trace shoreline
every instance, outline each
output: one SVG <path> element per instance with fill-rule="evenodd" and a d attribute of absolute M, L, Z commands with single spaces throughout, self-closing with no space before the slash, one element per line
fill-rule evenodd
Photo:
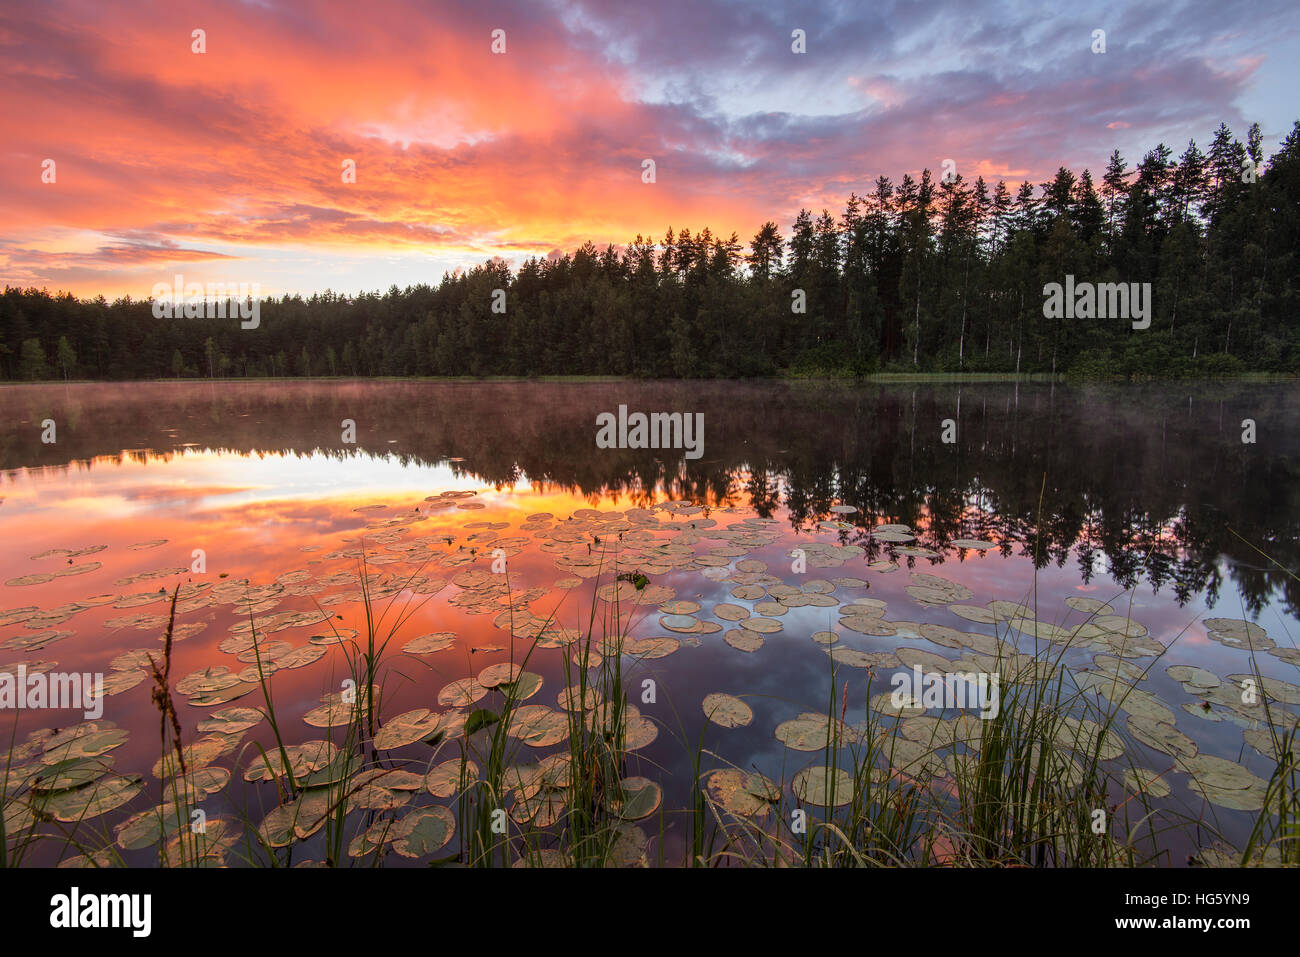
<path fill-rule="evenodd" d="M 1221 382 L 1300 383 L 1300 373 L 1252 372 L 1218 375 L 1118 377 L 1075 376 L 1045 373 L 1020 373 L 878 372 L 862 376 L 836 375 L 805 376 L 793 375 L 737 378 L 717 377 L 683 378 L 659 378 L 613 375 L 546 375 L 530 376 L 508 375 L 474 376 L 261 376 L 130 379 L 70 379 L 66 380 L 0 381 L 0 388 L 35 386 L 100 384 L 106 385 L 204 383 L 334 382 L 393 382 L 482 383 L 521 382 L 557 383 L 651 383 L 656 382 L 743 383 L 848 383 L 855 384 L 888 383 L 997 383 L 1007 382 L 1083 384 L 1128 384 Z"/>

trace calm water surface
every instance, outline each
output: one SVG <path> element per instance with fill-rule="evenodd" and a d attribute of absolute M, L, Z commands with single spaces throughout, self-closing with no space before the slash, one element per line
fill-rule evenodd
<path fill-rule="evenodd" d="M 646 678 L 656 682 L 656 701 L 638 704 L 658 734 L 631 756 L 628 771 L 662 783 L 664 812 L 642 821 L 648 859 L 679 859 L 691 777 L 686 740 L 783 783 L 820 756 L 786 748 L 773 731 L 801 711 L 826 711 L 831 659 L 815 633 L 833 632 L 851 724 L 905 663 L 970 653 L 927 625 L 992 636 L 1009 632 L 1006 616 L 970 610 L 998 599 L 1036 607 L 1038 621 L 1072 629 L 1091 620 L 1070 598 L 1108 602 L 1142 645 L 1127 659 L 1149 673 L 1138 685 L 1164 703 L 1196 748 L 1267 778 L 1273 764 L 1247 743 L 1260 715 L 1220 697 L 1193 694 L 1165 669 L 1193 665 L 1221 678 L 1252 671 L 1252 655 L 1223 619 L 1255 622 L 1256 668 L 1275 680 L 1273 707 L 1295 719 L 1298 584 L 1284 569 L 1300 569 L 1300 395 L 1291 385 L 1128 386 L 523 383 L 293 382 L 36 386 L 0 388 L 0 668 L 116 673 L 102 718 L 129 732 L 110 752 L 113 774 L 142 777 L 140 794 L 95 819 L 40 826 L 97 849 L 122 821 L 159 803 L 159 723 L 139 650 L 159 651 L 171 589 L 183 582 L 171 676 L 186 742 L 206 737 L 197 724 L 223 708 L 262 706 L 256 686 L 230 701 L 202 697 L 204 669 L 239 671 L 250 606 L 276 657 L 306 648 L 270 679 L 288 744 L 330 737 L 302 719 L 347 678 L 346 648 L 321 636 L 366 628 L 358 581 L 362 560 L 391 622 L 404 617 L 390 648 L 380 710 L 385 719 L 420 707 L 447 713 L 437 696 L 448 683 L 523 654 L 535 618 L 585 632 L 599 586 L 618 573 L 644 573 L 654 603 L 622 604 L 635 638 L 671 637 L 624 661 L 636 704 Z M 704 452 L 596 448 L 596 416 L 627 409 L 704 413 Z M 209 764 L 233 773 L 202 805 L 210 818 L 260 818 L 277 804 L 269 784 L 244 783 L 242 774 L 272 737 L 265 720 L 227 741 Z M 1255 815 L 1207 801 L 1167 751 L 1136 742 L 1133 751 L 1169 785 L 1168 812 L 1200 819 L 1239 843 Z M 48 732 L 81 722 L 78 710 L 1 711 L 15 769 L 39 766 Z M 1074 672 L 1095 672 L 1122 639 L 1123 628 L 1082 634 L 1062 658 Z M 543 679 L 531 702 L 557 708 L 567 649 L 538 649 L 527 665 Z M 700 702 L 714 691 L 743 696 L 755 715 L 746 728 L 708 724 Z M 844 603 L 878 600 L 895 634 L 866 635 L 838 624 Z M 385 752 L 390 760 L 423 775 L 433 752 L 421 741 Z M 1168 839 L 1166 863 L 1182 864 L 1199 843 L 1196 835 Z M 719 603 L 780 623 L 777 631 L 751 631 Z M 446 632 L 454 636 L 430 653 L 401 652 L 414 637 Z M 39 845 L 29 860 L 52 864 L 77 849 Z M 871 533 L 881 524 L 908 526 L 912 542 Z M 512 602 L 492 574 L 494 557 L 505 558 Z M 773 603 L 783 583 L 817 598 Z M 131 865 L 157 861 L 153 848 L 122 852 Z M 1011 629 L 1022 651 L 1034 652 L 1033 631 Z M 1254 420 L 1256 442 L 1242 443 L 1243 419 Z M 419 791 L 409 804 L 453 803 Z M 309 839 L 293 860 L 320 858 Z M 944 443 L 944 419 L 956 424 L 956 442 Z M 554 751 L 521 747 L 520 762 Z M 880 654 L 869 673 L 856 653 Z"/>

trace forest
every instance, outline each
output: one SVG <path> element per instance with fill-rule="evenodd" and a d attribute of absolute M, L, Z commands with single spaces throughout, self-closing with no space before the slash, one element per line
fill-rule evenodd
<path fill-rule="evenodd" d="M 150 299 L 90 299 L 7 285 L 0 300 L 0 378 L 19 381 L 308 376 L 465 376 L 612 375 L 651 378 L 861 376 L 881 372 L 1052 374 L 1086 379 L 1293 373 L 1300 367 L 1297 250 L 1300 246 L 1300 120 L 1267 160 L 1258 123 L 1240 140 L 1222 124 L 1204 151 L 1191 140 L 1179 155 L 1161 142 L 1133 166 L 1115 149 L 1100 177 L 1061 167 L 1048 183 L 993 184 L 961 175 L 880 177 L 861 194 L 853 192 L 840 212 L 802 210 L 786 230 L 769 220 L 748 241 L 682 225 L 657 240 L 640 235 L 623 247 L 586 245 L 574 252 L 527 259 L 515 272 L 500 258 L 443 276 L 437 284 L 354 295 L 332 293 L 262 299 L 258 327 L 244 330 L 237 319 L 154 318 Z M 1145 330 L 1116 318 L 1044 318 L 1044 287 L 1069 275 L 1084 283 L 1151 283 L 1151 323 Z"/>

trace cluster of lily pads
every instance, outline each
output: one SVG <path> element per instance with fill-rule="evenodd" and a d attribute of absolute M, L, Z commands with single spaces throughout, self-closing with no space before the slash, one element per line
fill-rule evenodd
<path fill-rule="evenodd" d="M 1073 596 L 1055 614 L 1001 597 L 978 603 L 971 588 L 938 575 L 908 570 L 904 591 L 917 611 L 952 614 L 949 624 L 890 617 L 890 602 L 865 595 L 871 576 L 891 575 L 936 555 L 908 525 L 855 525 L 853 505 L 838 505 L 798 547 L 809 572 L 789 582 L 752 553 L 783 545 L 780 524 L 744 508 L 710 509 L 672 500 L 649 508 L 530 514 L 523 523 L 452 520 L 486 507 L 473 492 L 453 490 L 408 506 L 362 505 L 363 527 L 336 543 L 303 545 L 309 564 L 260 585 L 243 578 L 172 582 L 189 569 L 164 567 L 119 578 L 118 587 L 163 581 L 142 591 L 100 594 L 45 610 L 34 604 L 0 611 L 5 651 L 41 652 L 75 633 L 55 627 L 92 608 L 132 611 L 102 622 L 110 632 L 135 630 L 181 642 L 205 631 L 224 607 L 234 619 L 216 649 L 231 660 L 174 679 L 166 689 L 197 734 L 162 755 L 147 778 L 115 768 L 113 752 L 129 732 L 104 719 L 31 731 L 11 749 L 3 781 L 6 839 L 20 842 L 51 822 L 72 826 L 79 852 L 63 864 L 116 864 L 121 853 L 157 847 L 161 862 L 227 864 L 300 846 L 313 855 L 312 839 L 350 820 L 346 852 L 352 859 L 433 859 L 457 837 L 458 815 L 445 802 L 483 790 L 473 742 L 495 723 L 514 746 L 498 799 L 515 827 L 536 838 L 519 844 L 518 864 L 563 864 L 575 724 L 610 738 L 625 756 L 656 742 L 663 722 L 583 681 L 552 689 L 531 663 L 557 651 L 568 669 L 599 669 L 615 658 L 645 663 L 717 640 L 741 654 L 757 655 L 774 636 L 808 640 L 830 667 L 864 669 L 881 684 L 894 669 L 1000 674 L 1010 686 L 1058 678 L 1064 650 L 1083 657 L 1068 674 L 1081 695 L 1125 714 L 1124 734 L 1170 761 L 1159 769 L 1136 765 L 1118 730 L 1083 716 L 1062 716 L 1062 735 L 1113 763 L 1126 788 L 1157 799 L 1171 794 L 1170 775 L 1184 775 L 1188 796 L 1230 810 L 1261 811 L 1268 782 L 1236 761 L 1201 753 L 1164 700 L 1140 686 L 1171 649 L 1139 623 L 1102 600 Z M 510 656 L 429 688 L 426 706 L 384 716 L 381 683 L 328 693 L 296 720 L 326 735 L 297 735 L 274 716 L 268 695 L 276 673 L 342 662 L 353 668 L 369 637 L 335 622 L 342 606 L 442 596 L 441 630 L 402 636 L 393 648 L 446 674 L 468 651 L 448 623 L 457 615 L 489 616 L 503 643 L 478 643 L 472 652 Z M 919 702 L 879 692 L 869 705 L 886 723 L 857 725 L 814 711 L 772 724 L 772 733 L 789 751 L 808 753 L 867 742 L 885 758 L 877 774 L 941 788 L 978 756 L 982 730 L 974 714 L 928 714 Z M 1164 670 L 1190 697 L 1180 709 L 1202 720 L 1239 723 L 1246 746 L 1272 759 L 1276 730 L 1296 720 L 1285 708 L 1300 703 L 1300 686 L 1251 671 L 1220 676 L 1194 665 L 1168 665 Z M 795 805 L 828 809 L 850 803 L 853 776 L 824 757 L 784 781 L 727 765 L 704 774 L 704 791 L 718 813 L 750 820 L 770 815 L 789 795 Z M 602 788 L 600 812 L 611 822 L 610 864 L 647 863 L 647 832 L 636 824 L 664 810 L 661 783 L 630 772 Z M 1278 646 L 1256 623 L 1217 617 L 1204 622 L 1209 639 L 1250 656 L 1259 651 L 1300 667 L 1300 654 Z M 164 663 L 160 642 L 118 654 L 108 661 L 105 694 L 118 696 L 149 680 Z M 565 624 L 544 601 L 587 583 L 604 619 L 616 622 L 602 633 Z M 207 819 L 202 830 L 190 828 L 193 809 L 227 790 L 233 773 L 270 809 Z M 700 702 L 704 720 L 724 731 L 750 727 L 759 717 L 745 696 L 716 690 Z M 32 558 L 68 567 L 7 580 L 9 588 L 27 588 L 103 567 L 77 560 L 105 548 L 51 549 Z M 545 587 L 487 569 L 528 549 L 549 557 L 562 576 Z M 686 574 L 730 587 L 727 601 L 706 605 L 677 595 Z M 789 612 L 810 606 L 838 616 L 830 628 L 785 634 Z M 78 828 L 121 814 L 102 847 Z M 868 534 L 887 557 L 867 561 L 865 547 L 844 541 L 849 531 Z M 0 671 L 51 671 L 58 662 L 35 658 L 0 666 Z M 951 547 L 975 555 L 998 547 L 993 542 L 959 538 Z M 248 737 L 269 719 L 292 744 Z M 1067 780 L 1083 771 L 1069 759 L 1057 771 Z M 164 797 L 150 808 L 132 809 L 155 792 Z M 159 539 L 129 547 L 141 551 L 167 544 Z M 818 570 L 843 569 L 850 573 L 817 578 Z M 649 622 L 668 634 L 639 634 Z M 207 712 L 191 724 L 189 707 Z"/>

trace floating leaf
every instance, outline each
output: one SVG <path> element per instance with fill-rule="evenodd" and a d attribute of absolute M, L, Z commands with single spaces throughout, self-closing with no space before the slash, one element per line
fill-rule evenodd
<path fill-rule="evenodd" d="M 1160 798 L 1167 797 L 1170 793 L 1170 788 L 1167 782 L 1156 772 L 1146 768 L 1138 767 L 1125 769 L 1123 774 L 1126 787 L 1135 793 L 1142 793 L 1149 797 Z"/>
<path fill-rule="evenodd" d="M 773 782 L 759 774 L 751 774 L 735 769 L 713 771 L 707 778 L 705 784 L 708 795 L 718 805 L 733 814 L 750 817 L 767 812 L 780 797 L 780 791 Z"/>
<path fill-rule="evenodd" d="M 708 720 L 725 728 L 734 728 L 747 726 L 752 722 L 754 715 L 749 705 L 739 698 L 725 693 L 709 693 L 703 700 L 703 708 Z"/>
<path fill-rule="evenodd" d="M 375 748 L 379 750 L 390 750 L 413 744 L 434 732 L 439 722 L 439 716 L 426 708 L 419 708 L 401 714 L 384 722 L 382 727 L 375 735 L 373 742 Z"/>
<path fill-rule="evenodd" d="M 402 651 L 408 654 L 432 654 L 454 646 L 456 635 L 452 632 L 434 632 L 417 637 L 408 642 L 403 646 Z"/>
<path fill-rule="evenodd" d="M 429 793 L 440 798 L 450 798 L 460 790 L 462 773 L 465 777 L 465 782 L 467 786 L 479 780 L 480 772 L 478 764 L 468 760 L 464 762 L 462 770 L 462 759 L 451 759 L 434 766 L 424 777 L 424 784 Z"/>
<path fill-rule="evenodd" d="M 713 612 L 715 616 L 727 621 L 738 621 L 749 617 L 751 613 L 749 610 L 741 606 L 729 603 L 719 603 L 713 607 Z M 763 594 L 763 590 L 759 589 L 759 594 Z"/>
<path fill-rule="evenodd" d="M 523 672 L 522 666 L 512 662 L 502 662 L 484 668 L 477 677 L 478 684 L 484 688 L 491 689 L 503 684 L 517 680 Z"/>
<path fill-rule="evenodd" d="M 239 733 L 255 726 L 263 720 L 264 716 L 258 709 L 235 707 L 223 709 L 198 722 L 197 730 L 201 732 L 214 732 L 224 734 Z"/>
<path fill-rule="evenodd" d="M 42 810 L 63 822 L 74 822 L 92 819 L 117 810 L 140 794 L 144 788 L 143 781 L 139 776 L 124 776 L 117 775 L 98 779 L 92 783 L 73 790 L 60 792 L 51 796 L 45 803 Z"/>
<path fill-rule="evenodd" d="M 842 806 L 849 803 L 853 797 L 853 778 L 847 771 L 841 768 L 832 769 L 828 767 L 819 765 L 808 767 L 796 773 L 792 782 L 792 791 L 801 803 L 819 807 Z"/>
<path fill-rule="evenodd" d="M 444 686 L 438 693 L 437 700 L 442 705 L 465 708 L 476 702 L 485 696 L 489 690 L 480 684 L 473 678 L 463 678 L 451 682 Z"/>
<path fill-rule="evenodd" d="M 737 629 L 726 631 L 724 641 L 738 650 L 753 653 L 763 646 L 764 640 L 759 634 Z"/>
<path fill-rule="evenodd" d="M 606 795 L 606 808 L 626 821 L 640 820 L 652 814 L 659 808 L 663 795 L 662 788 L 655 782 L 643 777 L 634 776 L 623 778 L 616 789 L 611 789 Z"/>
<path fill-rule="evenodd" d="M 775 730 L 775 735 L 786 747 L 800 751 L 815 751 L 824 749 L 833 738 L 830 720 L 824 715 L 813 713 L 803 713 L 794 718 L 781 723 Z M 843 742 L 848 735 L 849 729 L 837 721 L 838 733 Z"/>

